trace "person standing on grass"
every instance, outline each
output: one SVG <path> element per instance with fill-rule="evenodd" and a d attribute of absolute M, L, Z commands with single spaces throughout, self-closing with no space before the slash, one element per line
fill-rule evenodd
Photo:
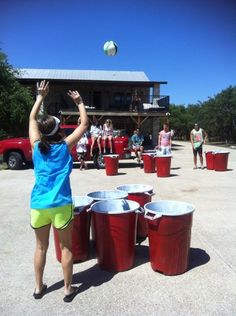
<path fill-rule="evenodd" d="M 205 144 L 207 138 L 207 134 L 206 131 L 199 127 L 197 123 L 195 123 L 194 127 L 190 133 L 190 140 L 192 145 L 193 153 L 194 169 L 197 169 L 197 155 L 199 155 L 201 169 L 204 169 L 203 162 L 203 154 L 202 156 L 203 148 L 203 144 Z"/>
<path fill-rule="evenodd" d="M 45 115 L 38 122 L 38 115 L 40 107 L 49 91 L 49 83 L 44 80 L 40 84 L 38 90 L 38 96 L 29 115 L 29 137 L 32 150 L 32 154 L 34 166 L 35 182 L 31 195 L 31 225 L 35 232 L 36 242 L 36 247 L 34 257 L 35 280 L 36 284 L 33 296 L 36 299 L 41 299 L 47 291 L 47 285 L 43 283 L 43 278 L 47 252 L 49 243 L 49 239 L 51 224 L 57 231 L 62 255 L 61 262 L 64 279 L 64 302 L 71 302 L 78 293 L 78 288 L 72 286 L 73 261 L 72 250 L 73 208 L 72 203 L 72 196 L 70 182 L 70 174 L 72 170 L 72 159 L 70 152 L 72 148 L 84 134 L 88 126 L 88 120 L 84 104 L 82 99 L 78 92 L 69 90 L 68 95 L 74 102 L 77 106 L 80 114 L 81 122 L 79 126 L 68 136 L 64 140 L 60 128 L 60 120 L 53 116 Z"/>

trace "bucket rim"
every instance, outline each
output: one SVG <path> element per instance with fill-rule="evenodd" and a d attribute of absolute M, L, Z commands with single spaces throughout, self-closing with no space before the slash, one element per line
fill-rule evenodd
<path fill-rule="evenodd" d="M 87 207 L 91 205 L 93 201 L 94 200 L 86 195 L 84 196 L 80 195 L 76 195 L 78 196 L 72 196 L 72 202 L 74 210 L 74 214 L 78 214 L 79 213 Z M 81 200 L 83 199 L 88 201 L 82 204 L 76 205 L 76 199 L 81 199 Z"/>
<path fill-rule="evenodd" d="M 103 154 L 104 159 L 105 157 L 109 157 L 114 158 L 112 157 L 116 158 L 120 156 L 117 154 Z"/>
<path fill-rule="evenodd" d="M 110 215 L 125 214 L 135 212 L 140 208 L 140 204 L 138 202 L 124 199 L 117 199 L 115 200 L 106 200 L 98 201 L 92 204 L 91 206 L 91 210 L 92 212 L 101 214 Z M 123 201 L 130 206 L 131 206 L 131 208 L 127 210 L 119 210 L 111 211 L 99 210 L 95 210 L 96 206 L 104 204 L 108 204 L 117 203 L 121 204 L 122 202 Z"/>
<path fill-rule="evenodd" d="M 153 186 L 141 184 L 122 184 L 124 185 L 120 185 L 116 187 L 116 189 L 121 191 L 126 192 L 129 194 L 139 193 L 152 192 L 153 190 Z M 140 186 L 140 187 L 142 186 L 147 188 L 145 190 L 140 188 L 139 190 L 138 187 L 135 191 L 135 189 L 131 190 L 123 190 L 119 188 L 121 187 L 125 187 L 123 186 L 128 186 L 132 187 L 131 186 L 135 187 Z"/>
<path fill-rule="evenodd" d="M 156 154 L 155 158 L 171 158 L 174 156 L 167 154 L 169 155 L 166 155 Z"/>
<path fill-rule="evenodd" d="M 228 154 L 231 152 L 227 151 L 222 151 L 224 150 L 220 151 L 221 150 L 213 152 L 216 154 Z"/>
<path fill-rule="evenodd" d="M 144 208 L 145 212 L 154 213 L 159 213 L 163 216 L 175 217 L 189 214 L 193 213 L 195 210 L 195 206 L 187 202 L 174 200 L 157 200 L 159 201 L 154 201 L 146 203 L 144 206 Z M 160 204 L 160 205 L 164 203 L 173 204 L 181 204 L 186 206 L 190 209 L 188 211 L 178 214 L 173 214 L 170 212 L 165 212 L 150 210 L 148 207 L 151 205 Z"/>
<path fill-rule="evenodd" d="M 113 190 L 103 190 L 93 191 L 88 193 L 87 196 L 93 199 L 93 201 L 96 201 L 111 200 L 124 199 L 128 197 L 128 196 L 127 192 L 121 190 L 115 189 Z M 109 193 L 113 192 L 111 193 L 119 193 L 123 196 L 117 197 L 111 197 L 113 198 L 106 197 L 102 197 L 96 198 L 91 196 L 91 194 L 97 194 L 101 192 Z"/>

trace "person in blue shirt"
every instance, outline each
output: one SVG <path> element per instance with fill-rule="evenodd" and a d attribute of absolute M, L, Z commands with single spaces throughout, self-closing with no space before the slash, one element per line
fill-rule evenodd
<path fill-rule="evenodd" d="M 141 158 L 144 148 L 143 146 L 144 138 L 140 131 L 139 127 L 138 129 L 135 130 L 131 138 L 131 145 L 133 150 L 134 150 L 136 158 L 139 164 L 141 162 Z"/>
<path fill-rule="evenodd" d="M 70 154 L 71 149 L 78 141 L 82 137 L 88 126 L 88 120 L 84 104 L 82 99 L 78 92 L 69 90 L 67 94 L 74 102 L 77 106 L 80 113 L 81 123 L 72 133 L 64 139 L 60 129 L 60 120 L 53 116 L 46 115 L 38 120 L 38 115 L 40 107 L 49 91 L 49 83 L 44 80 L 39 85 L 37 98 L 29 116 L 29 136 L 32 152 L 34 166 L 35 182 L 31 195 L 31 225 L 35 232 L 36 242 L 36 247 L 34 257 L 35 280 L 36 284 L 33 295 L 35 299 L 41 299 L 47 290 L 47 285 L 43 283 L 43 276 L 49 239 L 51 224 L 58 232 L 60 246 L 62 255 L 61 262 L 64 278 L 64 302 L 71 302 L 78 292 L 78 288 L 72 286 L 73 261 L 72 250 L 73 209 L 70 181 L 70 174 L 72 170 L 72 158 Z"/>

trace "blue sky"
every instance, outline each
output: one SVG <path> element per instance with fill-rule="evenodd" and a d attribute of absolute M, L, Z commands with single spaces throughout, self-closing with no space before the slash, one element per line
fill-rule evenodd
<path fill-rule="evenodd" d="M 171 103 L 180 104 L 188 104 L 206 100 L 229 86 L 236 84 L 236 1 L 230 0 L 123 0 L 116 1 L 68 0 L 43 0 L 39 1 L 31 0 L 2 0 L 0 7 L 0 47 L 8 56 L 8 61 L 13 67 L 30 68 L 110 70 L 123 70 L 144 71 L 151 81 L 167 81 L 168 85 L 162 85 L 161 94 L 170 96 Z M 103 45 L 106 40 L 114 40 L 118 45 L 119 51 L 115 57 L 107 57 L 102 51 Z"/>

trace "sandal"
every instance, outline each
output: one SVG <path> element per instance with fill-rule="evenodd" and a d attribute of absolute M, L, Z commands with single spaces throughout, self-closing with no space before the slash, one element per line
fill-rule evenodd
<path fill-rule="evenodd" d="M 47 289 L 47 285 L 45 284 L 43 284 L 42 288 L 40 293 L 35 293 L 35 292 L 34 290 L 33 297 L 36 299 L 41 299 L 45 294 Z"/>
<path fill-rule="evenodd" d="M 72 287 L 73 291 L 71 294 L 65 295 L 65 298 L 64 296 L 63 301 L 68 303 L 72 301 L 79 292 L 79 288 L 77 287 Z"/>

